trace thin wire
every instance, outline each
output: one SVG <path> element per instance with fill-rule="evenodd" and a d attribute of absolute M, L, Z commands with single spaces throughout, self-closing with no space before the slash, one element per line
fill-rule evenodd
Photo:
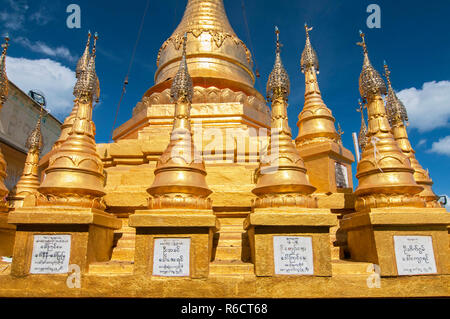
<path fill-rule="evenodd" d="M 128 83 L 128 78 L 134 61 L 137 48 L 140 39 L 144 24 L 146 15 L 149 7 L 150 1 L 151 0 L 147 0 L 146 6 L 142 17 L 140 26 L 134 47 L 132 53 L 129 64 L 127 73 L 123 83 L 122 91 L 121 96 L 118 103 L 114 120 L 111 132 L 111 141 L 112 139 L 115 126 L 119 112 L 120 106 L 123 98 L 126 92 L 126 86 Z"/>
<path fill-rule="evenodd" d="M 253 58 L 255 65 L 255 72 L 256 74 L 258 87 L 261 92 L 262 92 L 261 88 L 261 84 L 259 80 L 260 76 L 259 72 L 259 68 L 256 60 L 255 53 L 254 49 L 253 48 L 252 38 L 251 37 L 249 28 L 247 18 L 245 7 L 244 0 L 241 0 L 241 5 L 243 13 L 244 22 L 245 24 L 248 41 L 249 41 L 250 49 L 253 54 Z"/>

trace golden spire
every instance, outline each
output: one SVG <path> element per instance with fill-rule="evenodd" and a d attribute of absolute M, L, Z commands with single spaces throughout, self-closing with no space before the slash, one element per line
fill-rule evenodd
<path fill-rule="evenodd" d="M 405 124 L 408 120 L 407 112 L 405 107 L 401 101 L 396 95 L 394 90 L 393 90 L 390 78 L 390 71 L 385 61 L 384 63 L 385 75 L 388 85 L 388 92 L 386 100 L 386 109 L 394 137 L 403 153 L 408 157 L 414 170 L 414 178 L 418 185 L 422 186 L 425 189 L 418 195 L 425 200 L 428 207 L 442 207 L 438 202 L 438 196 L 433 192 L 432 188 L 433 182 L 428 173 L 419 163 L 415 156 L 415 152 L 409 141 Z"/>
<path fill-rule="evenodd" d="M 99 83 L 95 68 L 96 46 L 97 34 L 95 34 L 93 50 L 86 68 L 81 71 L 74 88 L 75 102 L 77 106 L 77 113 L 72 127 L 68 137 L 52 156 L 49 161 L 49 165 L 45 172 L 45 177 L 39 189 L 40 193 L 44 195 L 38 198 L 38 204 L 45 205 L 69 205 L 105 209 L 101 198 L 105 195 L 104 188 L 104 174 L 102 161 L 96 151 L 95 136 L 95 126 L 92 120 L 93 101 L 99 98 Z"/>
<path fill-rule="evenodd" d="M 297 124 L 299 131 L 297 138 L 295 140 L 297 147 L 307 144 L 326 141 L 339 142 L 339 136 L 336 131 L 335 124 L 335 120 L 330 109 L 323 102 L 317 78 L 317 74 L 319 70 L 319 62 L 316 53 L 311 44 L 309 33 L 313 28 L 305 24 L 306 40 L 306 44 L 301 57 L 301 69 L 305 76 L 305 98 L 304 107 L 302 111 L 299 115 Z"/>
<path fill-rule="evenodd" d="M 74 106 L 70 114 L 65 119 L 61 127 L 61 132 L 59 137 L 52 147 L 52 151 L 56 151 L 56 149 L 62 145 L 62 144 L 67 138 L 71 130 L 77 114 L 78 107 L 78 103 L 74 103 Z M 85 50 L 82 56 L 79 60 L 77 64 L 76 72 L 76 76 L 78 79 L 81 75 L 83 70 L 87 68 L 91 56 L 90 51 L 90 45 L 91 33 L 89 30 L 88 34 L 88 38 L 86 44 Z"/>
<path fill-rule="evenodd" d="M 287 100 L 290 93 L 290 83 L 288 75 L 282 63 L 280 55 L 280 51 L 279 32 L 278 27 L 275 27 L 275 31 L 277 39 L 276 44 L 276 56 L 274 66 L 269 76 L 266 88 L 267 97 L 269 102 L 276 100 L 279 98 Z"/>
<path fill-rule="evenodd" d="M 361 113 L 361 126 L 358 140 L 361 151 L 361 152 L 365 150 L 364 149 L 367 143 L 367 128 L 364 115 L 364 108 L 366 108 L 366 106 L 360 100 L 358 101 L 359 105 L 359 109 L 356 110 Z"/>
<path fill-rule="evenodd" d="M 77 78 L 81 75 L 82 71 L 86 69 L 88 65 L 90 58 L 90 43 L 91 33 L 89 30 L 88 35 L 88 37 L 84 53 L 83 54 L 79 60 L 77 64 L 76 71 L 76 76 Z"/>
<path fill-rule="evenodd" d="M 364 57 L 363 68 L 359 78 L 359 88 L 362 99 L 366 99 L 370 96 L 377 95 L 386 94 L 386 86 L 384 82 L 379 73 L 375 70 L 371 64 L 369 59 L 367 47 L 365 41 L 365 34 L 360 31 L 360 35 L 363 41 L 356 44 L 363 48 Z"/>
<path fill-rule="evenodd" d="M 149 200 L 149 208 L 154 209 L 173 208 L 210 209 L 212 204 L 208 197 L 212 192 L 208 187 L 206 183 L 206 172 L 204 163 L 201 158 L 196 156 L 195 148 L 193 143 L 190 122 L 190 113 L 193 90 L 192 81 L 188 71 L 186 60 L 186 56 L 187 34 L 183 38 L 183 42 L 182 58 L 172 84 L 171 91 L 171 96 L 175 104 L 174 122 L 169 145 L 159 159 L 154 172 L 155 176 L 153 184 L 147 191 L 152 197 Z"/>
<path fill-rule="evenodd" d="M 362 152 L 361 159 L 357 166 L 357 176 L 359 184 L 355 192 L 358 198 L 355 207 L 357 211 L 380 207 L 406 206 L 425 207 L 424 201 L 416 194 L 424 189 L 415 182 L 413 175 L 414 170 L 411 166 L 409 160 L 403 153 L 394 140 L 388 120 L 383 100 L 381 95 L 386 93 L 386 87 L 381 77 L 371 64 L 368 55 L 364 34 L 360 32 L 362 42 L 357 44 L 363 47 L 364 55 L 364 61 L 362 70 L 359 80 L 359 89 L 362 97 L 367 103 L 368 121 L 367 144 Z"/>
<path fill-rule="evenodd" d="M 7 51 L 9 44 L 9 36 L 5 36 L 5 42 L 2 46 L 3 50 L 0 59 L 0 108 L 3 107 L 3 103 L 5 103 L 8 97 L 8 93 L 9 83 L 8 78 L 6 72 L 6 57 Z"/>
<path fill-rule="evenodd" d="M 28 137 L 26 144 L 26 147 L 30 150 L 28 151 L 37 152 L 41 153 L 40 152 L 42 148 L 43 144 L 43 139 L 41 131 L 41 125 L 43 113 L 43 107 L 41 106 L 40 114 L 39 115 L 38 120 L 35 127 L 32 131 Z"/>
<path fill-rule="evenodd" d="M 303 73 L 307 70 L 311 68 L 315 68 L 314 69 L 318 74 L 319 70 L 319 63 L 317 55 L 310 42 L 309 31 L 313 31 L 313 27 L 308 27 L 308 26 L 305 22 L 306 42 L 305 47 L 301 57 L 301 69 Z"/>
<path fill-rule="evenodd" d="M 288 124 L 287 107 L 287 100 L 289 92 L 289 78 L 283 66 L 280 55 L 279 31 L 276 27 L 277 45 L 275 63 L 267 84 L 267 95 L 272 104 L 272 111 L 271 134 L 270 141 L 266 153 L 262 157 L 259 168 L 256 173 L 257 179 L 257 186 L 251 191 L 258 197 L 253 204 L 254 208 L 263 207 L 288 206 L 311 207 L 317 207 L 316 199 L 308 195 L 315 191 L 315 187 L 310 185 L 306 172 L 303 161 L 293 143 L 292 138 L 291 131 Z"/>
<path fill-rule="evenodd" d="M 0 111 L 8 97 L 8 93 L 9 83 L 6 72 L 6 57 L 7 51 L 9 44 L 9 38 L 7 35 L 5 38 L 5 42 L 2 46 L 3 50 L 0 59 Z M 0 149 L 0 210 L 4 210 L 7 209 L 7 204 L 6 197 L 9 192 L 4 183 L 4 180 L 7 175 L 6 170 L 7 164 Z"/>
<path fill-rule="evenodd" d="M 185 34 L 183 38 L 184 39 L 183 44 L 182 59 L 181 59 L 178 71 L 173 80 L 171 88 L 170 95 L 173 101 L 177 102 L 180 98 L 184 100 L 185 98 L 190 103 L 192 103 L 193 91 L 193 84 L 192 80 L 188 71 L 186 59 L 186 50 L 187 34 Z"/>
<path fill-rule="evenodd" d="M 43 109 L 41 106 L 41 109 L 38 120 L 35 127 L 30 134 L 26 144 L 28 151 L 22 175 L 8 199 L 13 207 L 22 207 L 24 198 L 28 195 L 36 193 L 40 185 L 39 170 L 39 157 L 43 144 L 43 139 L 41 131 L 41 124 L 43 113 Z"/>
<path fill-rule="evenodd" d="M 157 63 L 158 68 L 155 74 L 155 80 L 157 84 L 175 76 L 181 56 L 181 46 L 184 34 L 187 33 L 189 39 L 187 49 L 187 61 L 190 71 L 190 75 L 194 78 L 200 77 L 231 80 L 249 86 L 253 86 L 255 79 L 252 69 L 252 61 L 250 52 L 242 41 L 237 37 L 228 20 L 222 0 L 189 0 L 186 7 L 182 20 L 170 38 L 164 42 L 158 54 Z"/>

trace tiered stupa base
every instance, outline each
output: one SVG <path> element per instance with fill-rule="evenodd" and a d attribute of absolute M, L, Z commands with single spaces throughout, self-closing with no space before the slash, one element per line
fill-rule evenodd
<path fill-rule="evenodd" d="M 148 272 L 136 273 L 135 263 L 142 251 L 146 251 L 145 258 L 141 259 L 148 266 L 151 260 L 149 253 L 150 237 L 140 241 L 140 246 L 136 244 L 134 232 L 128 225 L 128 217 L 120 218 L 124 226 L 116 233 L 122 233 L 112 252 L 111 261 L 91 262 L 88 272 L 81 274 L 80 288 L 69 288 L 67 284 L 69 274 L 45 275 L 13 275 L 10 263 L 0 262 L 0 297 L 100 297 L 195 298 L 296 298 L 389 297 L 437 297 L 450 296 L 450 275 L 437 274 L 394 277 L 380 277 L 373 262 L 352 261 L 348 259 L 330 260 L 331 274 L 327 276 L 290 275 L 256 276 L 255 265 L 250 258 L 250 243 L 244 230 L 243 221 L 250 212 L 248 208 L 215 208 L 214 213 L 221 224 L 221 229 L 213 238 L 212 259 L 209 263 L 209 276 L 197 279 L 186 277 L 162 277 L 152 276 Z M 441 254 L 449 254 L 448 239 L 446 249 L 442 245 L 438 248 Z M 322 239 L 318 254 L 328 251 Z M 312 235 L 326 237 L 326 232 L 313 232 Z M 439 210 L 440 218 L 445 218 L 446 214 Z M 143 247 L 135 254 L 135 246 Z M 140 236 L 151 236 L 146 232 L 142 232 Z M 396 219 L 400 215 L 395 214 L 392 218 Z M 308 218 L 309 222 L 319 220 Z M 312 253 L 317 254 L 317 247 Z M 423 230 L 427 227 L 416 227 Z M 283 216 L 289 213 L 281 212 Z M 83 251 L 80 256 L 86 256 Z"/>
<path fill-rule="evenodd" d="M 207 278 L 209 274 L 209 265 L 211 260 L 213 245 L 213 238 L 214 234 L 220 227 L 218 222 L 212 211 L 207 209 L 150 209 L 152 210 L 139 211 L 130 217 L 129 226 L 136 228 L 136 232 L 134 266 L 134 274 L 138 275 L 157 276 L 161 276 L 161 274 L 155 275 L 154 271 L 155 269 L 156 239 L 177 240 L 175 239 L 189 240 L 182 246 L 178 246 L 174 248 L 168 245 L 163 248 L 163 252 L 158 258 L 164 259 L 173 266 L 173 261 L 168 261 L 170 257 L 165 258 L 164 253 L 165 250 L 184 248 L 189 252 L 181 257 L 189 258 L 189 264 L 184 266 L 188 277 L 193 278 Z M 173 271 L 183 271 L 180 267 Z M 183 264 L 183 260 L 178 263 Z M 163 269 L 161 272 L 168 271 Z M 165 264 L 162 267 L 169 265 Z"/>
<path fill-rule="evenodd" d="M 301 269 L 306 272 L 310 271 L 313 276 L 332 276 L 330 245 L 330 227 L 336 225 L 337 221 L 335 215 L 331 214 L 328 209 L 318 209 L 310 208 L 304 209 L 297 207 L 282 207 L 280 208 L 255 208 L 253 213 L 249 214 L 245 222 L 245 227 L 248 231 L 252 255 L 252 260 L 255 265 L 255 272 L 256 276 L 266 276 L 271 277 L 276 276 L 277 270 L 275 263 L 276 258 L 275 255 L 275 237 L 284 238 L 288 240 L 310 240 L 311 244 L 312 252 L 311 251 L 313 269 L 307 269 L 308 265 L 308 261 L 301 260 L 309 254 L 291 250 L 287 255 L 294 259 L 289 266 L 282 264 L 277 271 L 291 271 Z M 302 249 L 306 247 L 301 244 L 295 244 L 286 249 Z M 298 254 L 304 255 L 300 257 L 291 257 Z M 292 266 L 292 264 L 298 264 L 301 266 Z"/>
<path fill-rule="evenodd" d="M 347 242 L 350 255 L 353 260 L 373 263 L 379 265 L 381 277 L 398 277 L 401 271 L 422 272 L 430 272 L 429 276 L 443 275 L 450 276 L 450 257 L 448 227 L 450 220 L 450 215 L 445 209 L 435 208 L 415 208 L 390 207 L 386 208 L 375 208 L 362 212 L 346 215 L 341 222 L 341 226 L 347 233 Z M 406 265 L 404 270 L 398 263 L 403 261 Z M 428 239 L 431 245 L 427 248 L 425 244 Z M 407 265 L 415 259 L 419 262 Z M 407 250 L 421 250 L 416 253 Z M 406 253 L 401 253 L 404 248 Z M 416 258 L 426 258 L 421 260 Z"/>
<path fill-rule="evenodd" d="M 35 206 L 19 208 L 9 214 L 8 222 L 17 226 L 14 245 L 13 258 L 11 269 L 11 274 L 18 277 L 39 276 L 44 275 L 30 275 L 30 271 L 33 255 L 35 240 L 37 235 L 70 235 L 69 243 L 70 247 L 68 265 L 77 265 L 82 274 L 89 272 L 89 265 L 94 262 L 107 261 L 111 258 L 114 230 L 121 228 L 121 222 L 115 217 L 102 211 L 92 208 L 82 208 L 58 206 L 50 206 L 44 207 Z"/>

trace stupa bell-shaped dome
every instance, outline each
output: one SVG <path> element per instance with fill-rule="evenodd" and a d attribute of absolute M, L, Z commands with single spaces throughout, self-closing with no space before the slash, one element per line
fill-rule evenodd
<path fill-rule="evenodd" d="M 189 0 L 181 22 L 169 39 L 164 42 L 158 54 L 157 63 L 158 68 L 155 74 L 155 84 L 160 83 L 174 77 L 177 72 L 182 53 L 183 35 L 187 33 L 187 62 L 191 76 L 195 79 L 196 77 L 223 79 L 235 81 L 253 87 L 255 79 L 252 69 L 251 53 L 242 41 L 237 37 L 230 24 L 226 15 L 223 0 Z"/>

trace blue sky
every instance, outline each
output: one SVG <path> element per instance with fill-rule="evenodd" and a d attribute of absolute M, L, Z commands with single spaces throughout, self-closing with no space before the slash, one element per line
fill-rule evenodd
<path fill-rule="evenodd" d="M 252 45 L 247 35 L 240 0 L 224 0 L 230 22 L 237 34 L 251 49 L 261 75 L 254 86 L 261 91 L 264 87 L 274 62 L 274 25 L 279 27 L 283 45 L 282 58 L 291 80 L 289 115 L 293 136 L 297 135 L 297 117 L 303 105 L 304 78 L 300 71 L 299 62 L 305 41 L 304 23 L 312 24 L 311 40 L 320 60 L 319 82 L 324 100 L 342 127 L 344 145 L 354 152 L 351 132 L 359 132 L 360 116 L 355 110 L 359 96 L 358 79 L 362 64 L 361 48 L 354 44 L 359 40 L 358 29 L 365 32 L 372 64 L 382 73 L 383 59 L 389 63 L 394 88 L 407 107 L 410 117 L 409 135 L 419 161 L 423 167 L 428 168 L 435 183 L 434 189 L 437 194 L 450 194 L 450 62 L 450 42 L 448 38 L 450 1 L 444 0 L 417 1 L 413 0 L 379 1 L 343 0 L 244 0 Z M 118 101 L 146 1 L 90 0 L 59 0 L 0 0 L 0 33 L 8 33 L 12 39 L 9 51 L 8 76 L 25 91 L 32 88 L 39 89 L 47 95 L 50 110 L 62 120 L 71 111 L 71 90 L 74 84 L 73 73 L 78 57 L 82 54 L 88 30 L 99 32 L 97 70 L 101 83 L 101 103 L 94 109 L 94 118 L 97 128 L 97 143 L 108 142 Z M 130 76 L 126 94 L 122 103 L 116 127 L 129 119 L 133 108 L 148 88 L 152 86 L 157 54 L 161 45 L 171 34 L 182 17 L 187 0 L 151 0 L 150 6 Z M 81 29 L 69 29 L 66 25 L 66 6 L 76 2 L 81 8 Z M 367 29 L 367 5 L 377 3 L 381 9 L 381 29 Z"/>

